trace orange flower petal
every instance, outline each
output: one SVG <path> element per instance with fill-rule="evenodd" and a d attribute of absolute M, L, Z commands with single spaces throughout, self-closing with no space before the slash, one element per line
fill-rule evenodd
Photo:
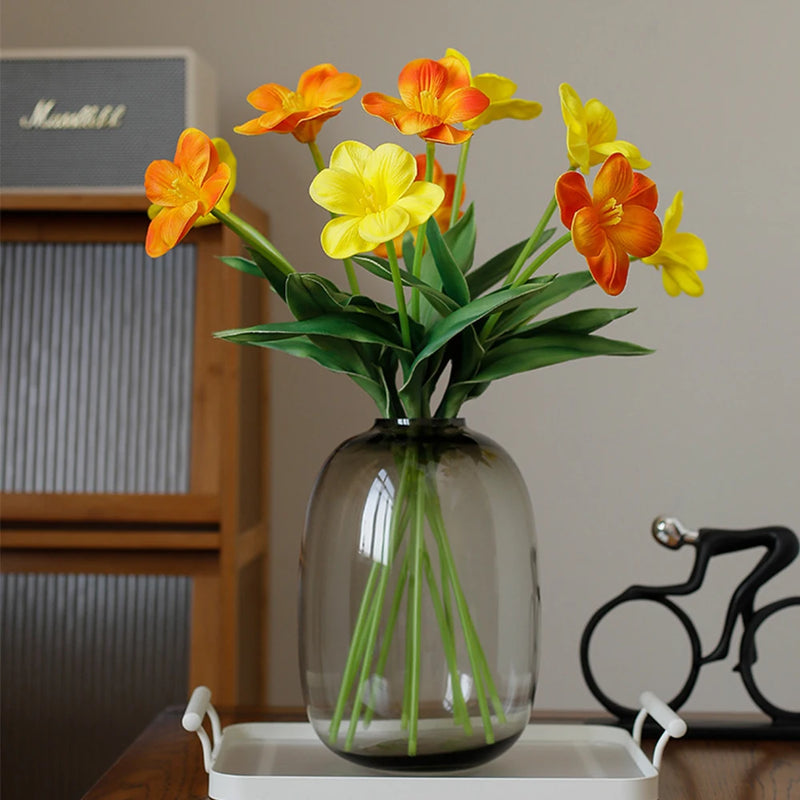
<path fill-rule="evenodd" d="M 620 294 L 625 287 L 629 271 L 630 261 L 627 253 L 614 246 L 612 242 L 608 241 L 600 256 L 587 258 L 587 262 L 592 275 L 600 287 L 608 294 L 614 296 Z"/>
<path fill-rule="evenodd" d="M 246 98 L 249 103 L 258 110 L 264 111 L 283 110 L 292 93 L 289 89 L 280 85 L 273 83 L 269 83 L 259 87 L 249 93 Z"/>
<path fill-rule="evenodd" d="M 194 223 L 201 215 L 196 202 L 173 208 L 163 208 L 150 223 L 147 232 L 145 246 L 146 251 L 149 256 L 155 258 L 164 254 L 175 246 L 186 234 Z"/>
<path fill-rule="evenodd" d="M 183 200 L 175 188 L 176 183 L 182 176 L 181 170 L 172 162 L 165 160 L 158 160 L 151 163 L 146 169 L 144 181 L 145 192 L 148 199 L 159 206 L 172 207 L 182 204 Z"/>
<path fill-rule="evenodd" d="M 450 125 L 444 124 L 419 133 L 423 140 L 445 144 L 461 144 L 466 141 L 473 135 L 473 131 L 464 130 L 460 130 Z"/>
<path fill-rule="evenodd" d="M 584 178 L 578 172 L 570 171 L 560 176 L 555 185 L 555 194 L 559 206 L 562 223 L 567 229 L 571 229 L 574 215 L 581 208 L 592 205 L 592 199 L 588 191 Z"/>
<path fill-rule="evenodd" d="M 628 198 L 633 184 L 633 171 L 626 157 L 619 153 L 615 153 L 607 158 L 596 175 L 593 186 L 593 200 L 596 205 L 602 205 L 606 201 L 613 198 L 618 202 L 622 203 Z"/>
<path fill-rule="evenodd" d="M 401 72 L 398 79 L 398 85 L 401 101 L 408 107 L 413 108 L 418 101 L 420 94 L 427 93 L 435 98 L 441 98 L 447 89 L 449 80 L 449 73 L 447 68 L 438 62 L 430 59 L 417 59 L 408 63 Z"/>
<path fill-rule="evenodd" d="M 485 111 L 490 104 L 490 100 L 484 93 L 477 89 L 467 87 L 450 92 L 441 104 L 441 117 L 448 122 L 460 122 L 473 119 Z"/>
<path fill-rule="evenodd" d="M 361 85 L 361 79 L 352 74 L 339 72 L 336 68 L 329 64 L 323 64 L 303 74 L 298 83 L 297 93 L 303 97 L 309 107 L 320 106 L 328 108 L 344 102 L 352 97 L 359 89 Z"/>
<path fill-rule="evenodd" d="M 570 229 L 574 246 L 579 253 L 586 257 L 596 257 L 600 255 L 607 243 L 607 235 L 605 230 L 600 224 L 597 213 L 590 205 L 578 210 L 574 215 Z"/>
<path fill-rule="evenodd" d="M 651 211 L 655 211 L 658 201 L 658 191 L 655 183 L 649 178 L 641 173 L 633 173 L 633 184 L 627 199 L 625 205 L 634 205 L 641 206 Z"/>
<path fill-rule="evenodd" d="M 657 216 L 651 211 L 641 206 L 625 204 L 622 218 L 618 224 L 608 228 L 607 233 L 612 242 L 633 256 L 639 258 L 650 256 L 657 251 L 661 244 L 662 238 L 662 231 L 661 224 Z"/>
<path fill-rule="evenodd" d="M 381 93 L 376 92 L 372 92 L 364 95 L 362 99 L 362 106 L 366 112 L 372 115 L 377 116 L 391 123 L 398 114 L 407 113 L 408 109 L 397 99 Z"/>

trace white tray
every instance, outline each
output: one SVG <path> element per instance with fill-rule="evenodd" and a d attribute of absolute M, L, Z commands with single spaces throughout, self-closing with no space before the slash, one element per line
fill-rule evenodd
<path fill-rule="evenodd" d="M 513 800 L 658 800 L 658 766 L 667 738 L 685 733 L 685 723 L 649 692 L 642 696 L 643 706 L 632 735 L 622 729 L 601 725 L 530 724 L 516 743 L 497 759 L 474 769 L 450 773 L 424 774 L 389 773 L 370 770 L 345 760 L 326 749 L 308 723 L 248 723 L 231 725 L 221 730 L 207 688 L 198 687 L 190 700 L 183 722 L 185 729 L 199 733 L 203 746 L 206 769 L 209 774 L 209 797 L 215 800 L 312 800 L 374 800 L 377 796 L 401 800 L 433 800 L 453 796 L 463 800 L 500 797 Z M 650 762 L 637 744 L 646 715 L 650 713 L 666 728 Z M 207 713 L 211 721 L 214 741 L 213 746 L 201 723 Z"/>

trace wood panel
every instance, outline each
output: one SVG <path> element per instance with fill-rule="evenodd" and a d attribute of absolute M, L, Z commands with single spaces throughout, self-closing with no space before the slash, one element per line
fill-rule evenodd
<path fill-rule="evenodd" d="M 217 256 L 240 253 L 239 240 L 220 224 L 193 230 L 185 241 L 196 246 L 196 272 L 190 472 L 188 495 L 37 494 L 0 494 L 2 569 L 8 571 L 113 573 L 192 575 L 193 581 L 190 680 L 209 684 L 221 703 L 264 702 L 266 687 L 266 583 L 268 555 L 268 428 L 265 419 L 268 384 L 268 362 L 265 350 L 238 346 L 213 338 L 214 331 L 267 321 L 268 284 L 222 265 Z M 143 242 L 147 221 L 144 197 L 108 194 L 11 194 L 0 197 L 3 241 L 80 242 Z M 237 194 L 232 199 L 233 211 L 266 232 L 266 215 Z M 259 670 L 242 660 L 260 658 Z"/>

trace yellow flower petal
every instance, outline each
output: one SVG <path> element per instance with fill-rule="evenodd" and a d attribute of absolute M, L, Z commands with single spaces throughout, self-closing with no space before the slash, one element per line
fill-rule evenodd
<path fill-rule="evenodd" d="M 396 203 L 406 211 L 410 219 L 409 227 L 415 227 L 430 218 L 443 202 L 446 193 L 443 188 L 435 184 L 423 181 L 415 181 L 404 197 Z"/>
<path fill-rule="evenodd" d="M 354 173 L 358 175 L 363 175 L 365 167 L 369 159 L 373 152 L 372 148 L 360 142 L 350 140 L 344 141 L 337 145 L 332 152 L 329 165 L 332 168 Z"/>
<path fill-rule="evenodd" d="M 364 180 L 358 175 L 341 168 L 327 168 L 319 172 L 314 178 L 309 189 L 309 193 L 313 201 L 330 212 L 336 214 L 360 216 L 363 212 L 362 198 L 364 194 Z"/>
<path fill-rule="evenodd" d="M 333 259 L 344 259 L 361 252 L 368 252 L 375 244 L 364 240 L 359 233 L 360 217 L 336 217 L 326 224 L 321 233 L 321 245 L 326 254 Z"/>
<path fill-rule="evenodd" d="M 381 206 L 386 206 L 396 203 L 415 181 L 417 170 L 416 160 L 410 153 L 398 145 L 390 143 L 386 143 L 379 146 L 366 162 L 364 169 L 364 180 L 374 194 L 376 203 Z"/>
<path fill-rule="evenodd" d="M 631 165 L 635 169 L 645 169 L 652 164 L 642 157 L 638 148 L 634 145 L 628 142 L 620 140 L 615 141 L 603 142 L 594 145 L 590 145 L 591 149 L 591 165 L 601 163 L 610 155 L 617 153 L 621 153 L 626 156 Z"/>
<path fill-rule="evenodd" d="M 386 242 L 402 235 L 410 227 L 408 214 L 401 206 L 396 204 L 386 209 L 368 215 L 362 218 L 359 224 L 358 232 L 361 237 L 371 243 L 368 249 L 372 249 L 375 245 Z"/>

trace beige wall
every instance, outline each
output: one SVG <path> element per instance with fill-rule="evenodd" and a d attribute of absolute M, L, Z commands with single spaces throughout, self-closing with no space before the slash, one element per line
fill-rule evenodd
<path fill-rule="evenodd" d="M 293 84 L 302 70 L 323 60 L 363 76 L 363 89 L 394 93 L 397 72 L 411 57 L 440 57 L 448 45 L 464 51 L 478 72 L 493 71 L 515 78 L 521 96 L 543 102 L 544 115 L 531 123 L 502 122 L 481 131 L 472 146 L 468 190 L 478 209 L 480 257 L 528 234 L 566 160 L 556 86 L 567 80 L 586 98 L 598 96 L 616 111 L 622 137 L 635 141 L 649 159 L 665 206 L 678 188 L 685 191 L 684 228 L 704 235 L 711 257 L 703 300 L 668 298 L 651 268 L 636 264 L 622 303 L 641 309 L 616 325 L 616 334 L 658 349 L 650 358 L 576 362 L 504 381 L 464 409 L 469 424 L 502 442 L 518 462 L 529 485 L 537 515 L 544 614 L 540 708 L 594 708 L 579 673 L 576 643 L 591 612 L 627 584 L 680 581 L 690 566 L 690 553 L 667 553 L 649 540 L 649 521 L 660 512 L 675 513 L 691 525 L 744 527 L 779 522 L 800 530 L 797 345 L 800 338 L 797 151 L 800 8 L 793 0 L 674 0 L 670 3 L 633 0 L 539 2 L 452 0 L 273 2 L 182 0 L 89 0 L 52 4 L 50 0 L 4 0 L 2 34 L 3 47 L 182 45 L 193 47 L 219 75 L 221 134 L 250 116 L 245 94 L 263 81 Z M 296 561 L 306 499 L 321 461 L 340 440 L 368 426 L 375 412 L 347 381 L 278 354 L 273 360 L 273 537 L 270 702 L 300 703 L 295 651 Z M 306 197 L 313 166 L 307 152 L 290 137 L 241 138 L 229 135 L 240 160 L 240 189 L 271 214 L 274 242 L 299 266 L 338 277 L 338 267 L 321 255 L 317 236 L 325 217 Z M 732 669 L 736 655 L 704 671 L 691 707 L 702 710 L 747 710 L 750 703 Z M 703 635 L 713 638 L 724 601 L 751 558 L 735 556 L 712 572 L 709 592 L 691 606 Z M 319 143 L 325 154 L 343 137 L 377 143 L 397 138 L 383 122 L 366 116 L 354 101 L 325 129 Z M 798 591 L 800 563 L 761 593 L 763 600 Z M 582 267 L 576 253 L 563 251 L 561 270 Z M 788 657 L 776 679 L 792 687 Z M 439 150 L 448 171 L 454 171 L 456 153 Z M 620 672 L 624 683 L 636 681 L 636 664 Z M 597 291 L 590 302 L 606 302 Z"/>

